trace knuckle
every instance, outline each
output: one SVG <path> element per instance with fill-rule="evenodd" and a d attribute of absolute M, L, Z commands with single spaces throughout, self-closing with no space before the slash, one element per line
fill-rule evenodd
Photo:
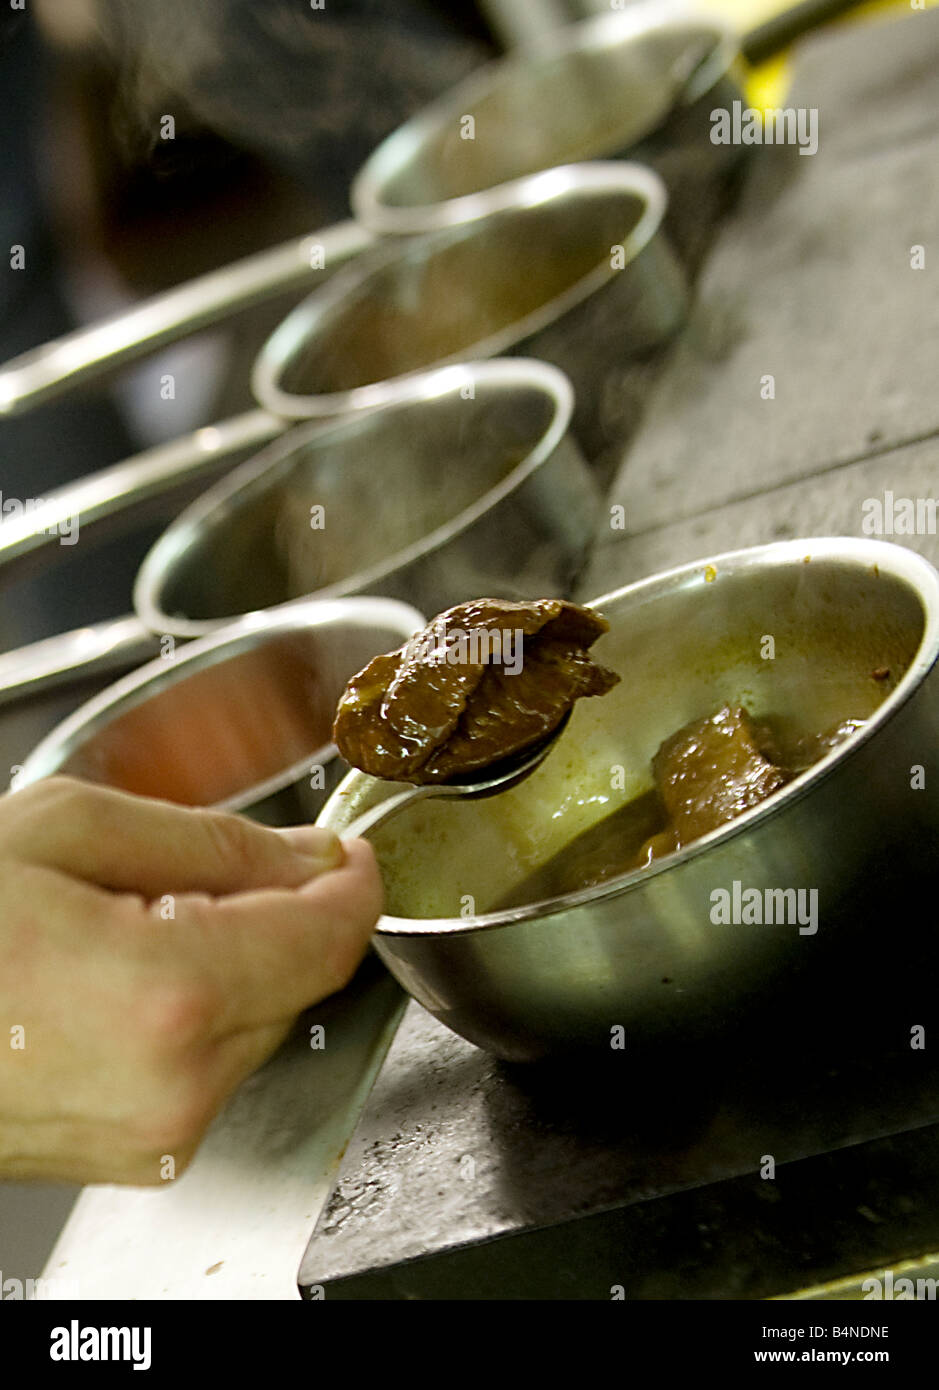
<path fill-rule="evenodd" d="M 184 1051 L 207 1039 L 218 1014 L 219 1002 L 213 990 L 202 981 L 179 979 L 159 984 L 147 991 L 138 1001 L 138 1007 L 135 1013 L 139 1033 L 146 1047 L 159 1055 Z"/>

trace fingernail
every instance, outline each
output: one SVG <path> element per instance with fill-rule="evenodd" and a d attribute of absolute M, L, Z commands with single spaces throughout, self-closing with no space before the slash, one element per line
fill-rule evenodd
<path fill-rule="evenodd" d="M 321 827 L 303 825 L 280 829 L 278 833 L 284 838 L 297 853 L 317 861 L 327 868 L 337 867 L 344 861 L 344 849 L 338 836 L 331 830 Z"/>

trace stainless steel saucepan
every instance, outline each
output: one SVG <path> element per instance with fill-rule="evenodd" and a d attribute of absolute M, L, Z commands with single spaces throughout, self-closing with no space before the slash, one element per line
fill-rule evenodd
<path fill-rule="evenodd" d="M 514 358 L 449 366 L 402 379 L 387 404 L 328 425 L 298 429 L 237 469 L 184 511 L 156 543 L 139 570 L 133 601 L 140 618 L 152 631 L 198 637 L 239 614 L 302 596 L 387 595 L 434 612 L 484 592 L 507 596 L 569 593 L 592 539 L 600 505 L 598 484 L 568 433 L 574 396 L 565 376 L 549 364 Z"/>
<path fill-rule="evenodd" d="M 685 215 L 670 222 L 681 250 L 698 246 L 693 214 L 694 195 L 708 188 L 746 152 L 739 147 L 712 143 L 711 110 L 743 99 L 738 37 L 729 27 L 709 16 L 656 0 L 559 28 L 548 26 L 517 49 L 477 70 L 398 128 L 372 153 L 353 183 L 351 197 L 357 219 L 378 233 L 411 233 L 433 224 L 462 222 L 476 215 L 477 199 L 495 186 L 556 165 L 625 156 L 657 166 Z"/>
<path fill-rule="evenodd" d="M 573 380 L 576 396 L 575 432 L 590 456 L 607 442 L 603 419 L 603 394 L 627 361 L 663 343 L 682 322 L 688 301 L 684 275 L 661 231 L 668 198 L 659 176 L 642 166 L 616 161 L 553 168 L 478 195 L 472 220 L 409 238 L 395 239 L 337 275 L 293 310 L 261 349 L 252 379 L 258 401 L 276 415 L 321 419 L 370 408 L 394 396 L 403 375 L 431 365 L 516 352 L 556 363 Z"/>
<path fill-rule="evenodd" d="M 526 1060 L 588 1044 L 609 1050 L 615 1029 L 623 1030 L 628 1058 L 667 1038 L 686 1041 L 702 1028 L 717 1028 L 755 997 L 799 1000 L 798 980 L 830 963 L 841 988 L 857 989 L 901 929 L 913 972 L 915 922 L 868 912 L 874 886 L 908 905 L 939 853 L 939 573 L 908 549 L 878 541 L 839 538 L 789 541 L 701 560 L 598 598 L 592 603 L 611 623 L 592 651 L 624 678 L 608 696 L 581 702 L 547 760 L 517 788 L 482 802 L 424 800 L 374 833 L 389 903 L 375 938 L 376 949 L 405 988 L 450 1028 L 505 1059 Z M 728 703 L 744 703 L 758 720 L 772 716 L 792 736 L 822 733 L 851 718 L 866 723 L 768 801 L 671 856 L 565 896 L 514 906 L 520 884 L 580 834 L 652 787 L 650 761 L 666 736 Z M 804 893 L 803 910 L 782 921 L 712 912 L 716 889 L 731 897 L 738 891 Z M 389 791 L 389 785 L 353 772 L 326 806 L 320 822 L 341 831 Z M 775 656 L 767 659 L 766 634 L 773 635 Z"/>
<path fill-rule="evenodd" d="M 602 0 L 485 0 L 484 9 L 502 38 L 516 47 L 475 71 L 416 114 L 377 146 L 354 180 L 350 199 L 357 219 L 375 232 L 403 234 L 474 217 L 480 195 L 497 185 L 559 164 L 622 157 L 647 163 L 661 173 L 671 197 L 667 230 L 679 253 L 690 263 L 697 262 L 723 198 L 722 182 L 748 153 L 745 146 L 714 143 L 712 112 L 746 102 L 743 86 L 746 63 L 759 63 L 777 53 L 801 33 L 851 8 L 858 0 L 808 0 L 743 34 L 694 6 L 657 0 L 614 7 Z"/>
<path fill-rule="evenodd" d="M 268 613 L 249 615 L 215 634 L 152 661 L 94 697 L 54 729 L 27 758 L 16 778 L 14 790 L 57 773 L 183 804 L 237 810 L 277 825 L 311 819 L 344 769 L 330 738 L 335 706 L 349 678 L 378 653 L 403 644 L 425 621 L 412 607 L 385 599 L 358 598 L 338 601 L 296 603 Z"/>

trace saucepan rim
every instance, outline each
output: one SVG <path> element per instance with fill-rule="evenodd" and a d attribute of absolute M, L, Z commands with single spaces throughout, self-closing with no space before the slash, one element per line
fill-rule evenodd
<path fill-rule="evenodd" d="M 385 628 L 401 631 L 403 642 L 426 622 L 420 611 L 396 599 L 367 596 L 329 600 L 302 599 L 250 613 L 204 637 L 183 646 L 170 660 L 159 656 L 106 687 L 65 718 L 37 744 L 21 766 L 11 790 L 17 791 L 49 776 L 60 774 L 63 763 L 115 720 L 197 671 L 208 669 L 285 634 L 330 629 L 364 629 Z M 302 760 L 218 803 L 211 803 L 215 809 L 249 806 L 294 782 L 316 757 L 336 751 L 329 742 L 305 755 Z"/>
<path fill-rule="evenodd" d="M 180 558 L 186 554 L 210 517 L 214 520 L 228 501 L 309 444 L 329 445 L 332 440 L 360 430 L 368 420 L 378 427 L 388 413 L 447 395 L 458 395 L 463 387 L 498 387 L 541 390 L 553 403 L 553 415 L 531 451 L 498 482 L 480 495 L 473 503 L 408 545 L 372 565 L 303 597 L 322 601 L 342 597 L 384 580 L 387 576 L 439 550 L 516 492 L 527 479 L 551 458 L 569 431 L 574 409 L 574 392 L 570 381 L 560 369 L 535 359 L 513 357 L 435 367 L 401 380 L 394 398 L 375 410 L 342 417 L 337 421 L 298 426 L 231 472 L 182 511 L 150 549 L 138 570 L 133 593 L 134 608 L 143 622 L 156 631 L 196 637 L 216 630 L 223 619 L 192 619 L 165 612 L 158 597 Z"/>
<path fill-rule="evenodd" d="M 520 177 L 479 195 L 487 204 L 473 219 L 432 227 L 415 235 L 392 238 L 343 268 L 296 306 L 267 338 L 252 368 L 252 392 L 259 403 L 273 414 L 288 418 L 322 419 L 375 407 L 397 399 L 403 384 L 416 374 L 467 361 L 495 358 L 524 343 L 624 273 L 656 235 L 662 235 L 669 194 L 662 179 L 650 166 L 626 161 L 594 161 L 557 166 Z M 520 212 L 596 192 L 632 194 L 643 203 L 639 216 L 622 240 L 624 265 L 614 268 L 610 250 L 584 275 L 533 310 L 485 338 L 462 347 L 428 365 L 341 391 L 305 394 L 284 390 L 279 382 L 298 352 L 314 338 L 320 325 L 389 268 L 406 264 L 416 254 L 449 247 L 482 236 L 493 222 Z"/>
<path fill-rule="evenodd" d="M 375 233 L 408 234 L 425 227 L 463 224 L 485 214 L 489 199 L 509 183 L 425 204 L 400 204 L 384 202 L 381 195 L 389 180 L 397 176 L 416 151 L 447 122 L 455 122 L 498 86 L 511 83 L 543 61 L 610 49 L 657 32 L 684 27 L 715 39 L 711 53 L 695 68 L 678 94 L 678 104 L 687 107 L 709 90 L 739 57 L 739 34 L 719 16 L 681 4 L 647 0 L 619 12 L 601 13 L 553 30 L 487 62 L 419 110 L 383 140 L 368 157 L 352 181 L 349 198 L 357 221 Z M 668 118 L 669 108 L 664 109 L 661 117 L 646 134 L 650 135 Z"/>

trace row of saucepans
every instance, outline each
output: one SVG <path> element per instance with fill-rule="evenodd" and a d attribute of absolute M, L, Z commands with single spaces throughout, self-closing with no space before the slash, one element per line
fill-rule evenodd
<path fill-rule="evenodd" d="M 13 696 L 74 672 L 127 666 L 156 649 L 156 634 L 192 636 L 245 611 L 306 595 L 390 594 L 433 610 L 506 579 L 504 559 L 486 567 L 511 542 L 518 592 L 566 592 L 591 537 L 597 499 L 596 483 L 578 455 L 592 459 L 622 424 L 615 388 L 626 363 L 665 342 L 684 318 L 687 262 L 705 222 L 704 195 L 731 174 L 742 151 L 710 143 L 707 111 L 738 96 L 735 39 L 724 27 L 667 5 L 640 5 L 562 29 L 485 66 L 389 137 L 359 172 L 350 197 L 357 217 L 185 284 L 124 314 L 40 347 L 0 367 L 0 416 L 24 411 L 197 329 L 290 288 L 315 287 L 263 344 L 250 381 L 258 406 L 50 493 L 32 514 L 0 523 L 0 567 L 7 569 L 56 539 L 57 529 L 78 515 L 82 534 L 175 490 L 219 483 L 179 518 L 145 563 L 134 599 L 135 615 L 0 658 L 0 692 Z M 438 368 L 510 355 L 554 365 L 575 388 L 533 363 L 499 361 L 448 376 Z M 412 549 L 430 538 L 438 560 L 416 581 Z M 308 506 L 325 505 L 328 518 L 310 545 Z M 572 507 L 550 474 L 562 474 L 580 498 Z M 377 495 L 383 502 L 381 526 L 367 521 Z M 241 557 L 248 546 L 257 562 L 246 570 Z M 488 539 L 469 560 L 481 527 Z M 236 474 L 232 462 L 254 454 Z"/>
<path fill-rule="evenodd" d="M 61 339 L 0 368 L 0 412 L 14 414 L 287 287 L 316 286 L 264 344 L 251 375 L 258 408 L 50 493 L 32 516 L 0 522 L 0 571 L 52 542 L 56 525 L 78 514 L 84 531 L 182 485 L 209 485 L 174 520 L 141 564 L 129 616 L 0 656 L 0 686 L 8 699 L 62 678 L 141 664 L 72 714 L 24 762 L 16 786 L 59 772 L 188 804 L 228 807 L 280 825 L 318 816 L 342 830 L 375 791 L 370 778 L 346 772 L 330 742 L 333 712 L 345 682 L 375 654 L 400 646 L 432 613 L 484 593 L 513 598 L 569 595 L 595 533 L 602 501 L 592 461 L 610 440 L 607 417 L 623 364 L 663 344 L 680 324 L 713 190 L 734 174 L 740 150 L 711 144 L 709 111 L 738 98 L 735 38 L 719 25 L 660 5 L 639 5 L 559 30 L 488 65 L 393 134 L 368 161 L 351 190 L 356 219 L 194 281 L 121 317 Z M 612 624 L 596 655 L 626 676 L 613 694 L 578 708 L 560 745 L 523 787 L 478 805 L 406 814 L 377 838 L 391 896 L 376 947 L 405 987 L 453 1028 L 505 1057 L 526 1058 L 608 1037 L 611 1023 L 673 1029 L 700 1018 L 798 954 L 799 935 L 702 935 L 695 905 L 710 876 L 702 854 L 716 853 L 722 874 L 774 882 L 785 870 L 839 880 L 817 818 L 836 817 L 853 873 L 872 834 L 917 835 L 936 807 L 893 792 L 876 754 L 879 729 L 903 759 L 933 716 L 920 700 L 939 648 L 937 576 L 922 560 L 876 543 L 818 542 L 775 546 L 701 563 L 596 601 Z M 863 715 L 865 727 L 778 798 L 671 859 L 560 904 L 498 912 L 510 867 L 526 870 L 611 809 L 610 765 L 629 765 L 635 794 L 662 739 L 713 704 L 748 697 L 756 715 L 774 711 L 806 725 Z M 760 633 L 786 630 L 795 664 L 760 662 Z M 873 697 L 868 673 L 887 664 L 893 676 Z M 877 783 L 877 814 L 856 790 Z M 804 684 L 815 667 L 827 674 L 823 689 Z"/>

